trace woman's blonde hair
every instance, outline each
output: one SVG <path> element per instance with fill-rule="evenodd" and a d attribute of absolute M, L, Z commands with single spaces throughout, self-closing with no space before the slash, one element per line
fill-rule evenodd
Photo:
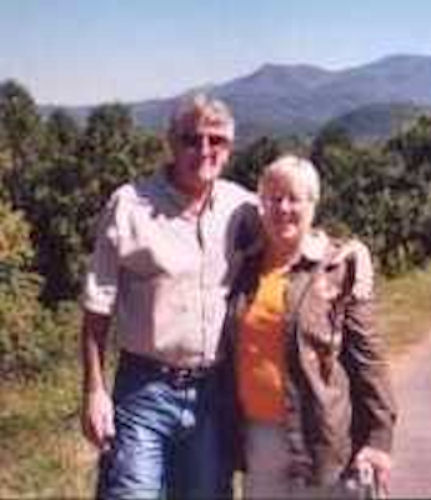
<path fill-rule="evenodd" d="M 316 204 L 319 200 L 320 196 L 320 179 L 317 170 L 311 161 L 291 154 L 287 154 L 280 157 L 265 167 L 260 177 L 258 184 L 258 190 L 261 194 L 265 186 L 271 181 L 287 181 L 293 178 L 301 180 L 306 188 L 309 200 Z"/>

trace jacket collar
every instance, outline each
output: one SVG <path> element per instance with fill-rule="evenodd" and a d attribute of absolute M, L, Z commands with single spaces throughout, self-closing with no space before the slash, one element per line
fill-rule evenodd
<path fill-rule="evenodd" d="M 299 260 L 305 259 L 308 261 L 315 263 L 321 262 L 327 254 L 329 248 L 330 242 L 329 238 L 326 233 L 322 230 L 318 229 L 311 229 L 304 237 L 301 244 Z"/>

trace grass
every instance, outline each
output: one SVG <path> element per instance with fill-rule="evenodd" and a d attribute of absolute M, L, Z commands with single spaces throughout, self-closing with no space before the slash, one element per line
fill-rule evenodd
<path fill-rule="evenodd" d="M 63 366 L 43 379 L 30 383 L 0 383 L 0 498 L 40 499 L 45 498 L 88 498 L 92 496 L 95 473 L 96 453 L 80 435 L 78 412 L 80 396 L 79 391 L 79 366 Z M 377 318 L 378 328 L 386 336 L 394 364 L 398 354 L 417 341 L 431 328 L 431 268 L 391 280 L 380 280 L 377 287 Z"/>
<path fill-rule="evenodd" d="M 91 495 L 94 473 L 95 453 L 81 436 L 78 423 L 79 382 L 76 368 L 69 367 L 60 369 L 45 380 L 27 384 L 1 384 L 0 389 L 0 439 L 3 447 L 0 456 L 0 498 L 85 498 Z"/>
<path fill-rule="evenodd" d="M 380 280 L 377 285 L 377 308 L 376 315 L 378 328 L 385 336 L 394 363 L 396 363 L 396 356 L 418 340 L 431 330 L 431 266 L 423 270 L 416 270 L 406 275 L 388 280 Z"/>

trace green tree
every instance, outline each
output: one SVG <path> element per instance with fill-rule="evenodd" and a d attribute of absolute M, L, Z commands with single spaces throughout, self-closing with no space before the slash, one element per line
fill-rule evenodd
<path fill-rule="evenodd" d="M 25 189 L 21 178 L 26 169 L 34 165 L 37 161 L 42 139 L 40 120 L 34 100 L 24 87 L 14 81 L 10 80 L 0 85 L 0 120 L 3 146 L 9 153 L 11 163 L 8 170 L 3 172 L 3 180 L 7 185 L 13 207 L 22 208 L 26 196 Z"/>
<path fill-rule="evenodd" d="M 34 334 L 33 329 L 39 310 L 38 297 L 40 281 L 38 276 L 29 270 L 29 265 L 33 252 L 29 236 L 30 229 L 21 213 L 12 211 L 10 206 L 0 202 L 0 373 L 4 375 L 14 371 L 23 369 L 32 356 L 29 335 Z"/>
<path fill-rule="evenodd" d="M 80 219 L 83 206 L 83 189 L 80 164 L 77 158 L 72 156 L 41 162 L 38 166 L 26 180 L 32 196 L 27 205 L 32 209 L 26 214 L 33 228 L 32 236 L 36 249 L 36 263 L 38 271 L 44 278 L 44 283 L 42 296 L 43 302 L 53 306 L 58 300 L 75 299 L 79 289 L 79 282 L 83 269 L 85 254 L 83 247 L 83 236 L 80 232 Z"/>
<path fill-rule="evenodd" d="M 257 189 L 257 184 L 259 176 L 264 166 L 276 159 L 282 152 L 280 141 L 266 137 L 262 137 L 240 152 L 235 154 L 226 172 L 226 177 L 239 183 L 253 190 Z"/>
<path fill-rule="evenodd" d="M 163 143 L 152 136 L 146 137 L 135 128 L 128 108 L 120 104 L 106 104 L 94 109 L 88 119 L 87 126 L 84 131 L 79 153 L 82 175 L 83 201 L 86 206 L 86 211 L 90 217 L 99 212 L 108 197 L 117 186 L 125 182 L 147 173 L 149 163 L 152 167 L 154 162 L 163 156 L 165 149 Z"/>
<path fill-rule="evenodd" d="M 75 120 L 63 108 L 58 108 L 51 113 L 46 121 L 44 130 L 45 136 L 45 148 L 43 152 L 44 158 L 52 160 L 62 158 L 70 158 L 76 155 L 77 149 L 80 139 L 80 130 Z"/>
<path fill-rule="evenodd" d="M 61 300 L 74 299 L 79 292 L 82 275 L 92 244 L 95 225 L 101 209 L 114 189 L 121 184 L 140 175 L 147 175 L 163 157 L 165 150 L 163 142 L 155 136 L 148 135 L 134 126 L 126 108 L 118 104 L 101 106 L 94 109 L 85 128 L 81 131 L 63 112 L 54 114 L 45 126 L 46 146 L 44 159 L 28 174 L 26 182 L 29 186 L 30 197 L 28 217 L 34 227 L 33 238 L 36 244 L 38 269 L 45 279 L 42 296 L 45 303 L 52 305 Z"/>
<path fill-rule="evenodd" d="M 128 108 L 120 104 L 106 104 L 94 109 L 88 120 L 87 126 L 84 131 L 79 156 L 81 183 L 77 196 L 80 200 L 80 211 L 78 223 L 79 231 L 84 240 L 84 248 L 89 250 L 93 235 L 95 220 L 114 189 L 123 183 L 148 174 L 154 170 L 155 165 L 166 160 L 166 147 L 163 140 L 153 135 L 149 135 L 134 126 Z"/>
<path fill-rule="evenodd" d="M 424 237 L 424 230 L 429 220 L 430 167 L 425 160 L 427 148 L 424 130 L 422 122 L 417 130 L 413 129 L 400 137 L 392 139 L 387 147 L 356 148 L 343 133 L 331 131 L 317 138 L 313 153 L 313 157 L 320 170 L 323 183 L 323 194 L 319 212 L 321 221 L 326 225 L 344 228 L 347 233 L 352 232 L 359 235 L 369 243 L 383 270 L 388 273 L 397 273 L 424 261 L 427 252 Z"/>
<path fill-rule="evenodd" d="M 416 242 L 414 246 L 416 255 L 416 261 L 422 261 L 431 254 L 431 125 L 431 118 L 423 115 L 410 129 L 399 134 L 388 141 L 386 148 L 388 152 L 397 157 L 404 167 L 400 176 L 398 190 L 406 194 L 404 204 L 410 206 L 410 225 L 412 229 L 412 238 Z"/>
<path fill-rule="evenodd" d="M 61 362 L 75 357 L 77 346 L 76 334 L 78 327 L 78 309 L 76 305 L 65 303 L 58 303 L 54 311 L 44 308 L 40 301 L 40 295 L 43 279 L 32 269 L 32 259 L 34 252 L 30 238 L 30 226 L 21 212 L 12 210 L 10 205 L 0 202 L 0 375 L 3 380 L 10 377 L 17 378 L 33 377 L 56 367 Z"/>

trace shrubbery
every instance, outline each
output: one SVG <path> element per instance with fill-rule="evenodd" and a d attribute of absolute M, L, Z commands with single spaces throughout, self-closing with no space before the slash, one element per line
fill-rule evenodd
<path fill-rule="evenodd" d="M 84 125 L 78 125 L 65 111 L 57 110 L 49 117 L 42 119 L 30 94 L 15 81 L 0 83 L 0 375 L 28 377 L 41 372 L 71 357 L 76 359 L 79 311 L 77 301 L 84 266 L 91 248 L 97 217 L 108 196 L 118 185 L 131 178 L 151 173 L 157 165 L 168 158 L 164 139 L 135 126 L 127 108 L 121 104 L 104 105 L 94 108 Z M 395 274 L 428 261 L 431 253 L 431 119 L 423 117 L 414 126 L 385 143 L 357 147 L 343 131 L 329 127 L 323 130 L 313 142 L 291 138 L 281 141 L 271 138 L 262 138 L 235 154 L 225 175 L 253 189 L 263 166 L 283 152 L 291 151 L 309 155 L 321 172 L 323 196 L 319 208 L 319 223 L 344 234 L 355 233 L 368 243 L 381 270 L 386 273 Z"/>
<path fill-rule="evenodd" d="M 33 252 L 30 239 L 30 226 L 24 219 L 22 213 L 12 210 L 9 205 L 0 202 L 0 376 L 5 377 L 27 377 L 46 370 L 65 358 L 76 355 L 77 307 L 72 304 L 58 304 L 54 310 L 44 307 L 39 300 L 42 282 L 41 276 L 31 270 Z"/>

